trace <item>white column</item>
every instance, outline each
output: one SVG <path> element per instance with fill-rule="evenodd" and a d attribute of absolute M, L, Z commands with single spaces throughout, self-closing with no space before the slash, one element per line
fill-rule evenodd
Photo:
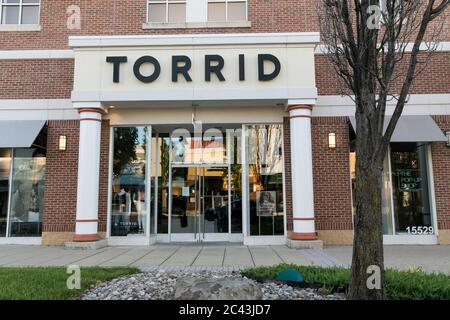
<path fill-rule="evenodd" d="M 97 108 L 78 108 L 80 116 L 79 156 L 78 165 L 77 211 L 76 212 L 76 226 L 75 235 L 72 241 L 79 242 L 99 241 L 98 232 L 98 209 L 99 187 L 100 153 L 101 126 L 102 114 L 104 113 L 103 109 Z"/>
<path fill-rule="evenodd" d="M 312 154 L 311 123 L 312 106 L 308 105 L 290 105 L 288 109 L 290 117 L 291 164 L 292 186 L 293 231 L 290 235 L 291 240 L 317 240 L 315 231 L 314 216 L 313 179 Z"/>

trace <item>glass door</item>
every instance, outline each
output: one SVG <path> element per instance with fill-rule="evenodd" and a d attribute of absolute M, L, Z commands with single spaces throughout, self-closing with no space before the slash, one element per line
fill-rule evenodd
<path fill-rule="evenodd" d="M 189 167 L 173 167 L 171 171 L 171 212 L 170 216 L 171 234 L 171 242 L 178 242 L 229 241 L 230 210 L 229 201 L 230 197 L 229 192 L 229 187 L 228 167 L 206 167 L 193 166 Z"/>

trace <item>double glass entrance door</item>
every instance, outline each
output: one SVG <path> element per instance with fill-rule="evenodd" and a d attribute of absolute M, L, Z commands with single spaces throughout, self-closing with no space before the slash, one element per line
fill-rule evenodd
<path fill-rule="evenodd" d="M 215 241 L 229 241 L 230 219 L 229 205 L 230 199 L 229 178 L 228 167 L 211 167 L 194 166 L 190 167 L 172 167 L 171 204 L 171 241 L 175 242 L 180 241 L 198 242 Z"/>

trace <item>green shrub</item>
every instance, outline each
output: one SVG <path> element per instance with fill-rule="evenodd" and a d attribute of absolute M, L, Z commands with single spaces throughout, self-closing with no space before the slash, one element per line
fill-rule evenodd
<path fill-rule="evenodd" d="M 437 299 L 450 300 L 450 276 L 443 274 L 430 274 L 422 272 L 420 269 L 415 268 L 408 271 L 401 271 L 390 269 L 386 269 L 386 289 L 388 298 L 394 300 L 414 300 Z M 350 270 L 343 268 L 328 268 L 305 266 L 300 266 L 289 264 L 281 264 L 273 267 L 260 267 L 247 269 L 242 272 L 247 277 L 260 281 L 274 279 L 279 272 L 287 268 L 291 268 L 300 272 L 305 277 L 305 283 L 314 286 L 319 285 L 328 291 L 341 292 L 347 292 L 348 284 L 350 277 Z"/>

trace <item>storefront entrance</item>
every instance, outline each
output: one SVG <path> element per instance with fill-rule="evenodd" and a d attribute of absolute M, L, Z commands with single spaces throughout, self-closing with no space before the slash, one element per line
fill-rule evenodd
<path fill-rule="evenodd" d="M 171 240 L 175 242 L 180 241 L 198 242 L 219 241 L 229 241 L 229 236 L 232 222 L 230 201 L 231 197 L 229 183 L 228 167 L 173 167 L 171 174 Z M 242 215 L 241 211 L 235 213 Z"/>

